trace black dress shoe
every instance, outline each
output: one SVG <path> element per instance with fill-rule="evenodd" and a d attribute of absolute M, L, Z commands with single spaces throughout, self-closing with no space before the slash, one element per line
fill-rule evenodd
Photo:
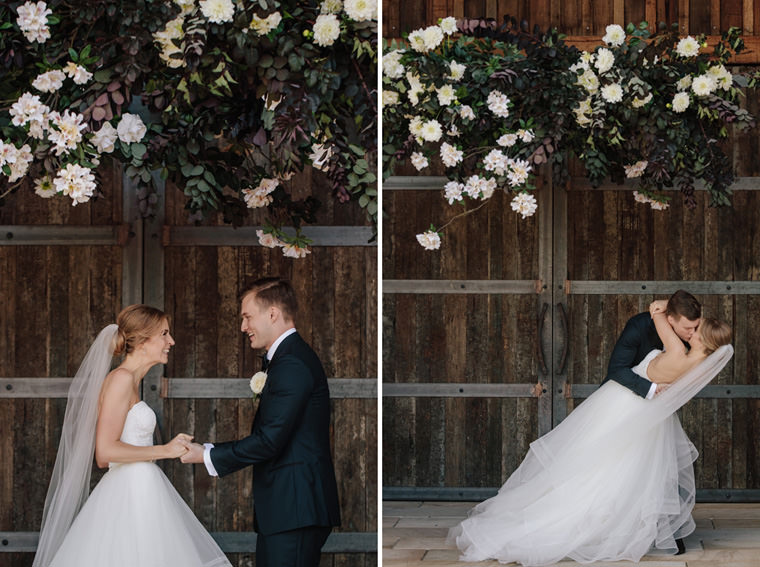
<path fill-rule="evenodd" d="M 675 540 L 677 547 L 677 553 L 674 555 L 680 555 L 684 554 L 686 550 L 685 547 L 683 540 L 679 538 Z"/>

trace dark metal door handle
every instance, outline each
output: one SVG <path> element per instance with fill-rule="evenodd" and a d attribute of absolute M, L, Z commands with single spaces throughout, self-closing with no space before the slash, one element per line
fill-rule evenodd
<path fill-rule="evenodd" d="M 548 374 L 548 370 L 546 364 L 544 352 L 542 339 L 545 316 L 549 306 L 549 304 L 545 302 L 542 309 L 541 314 L 539 318 L 537 329 L 537 340 L 539 360 L 540 365 L 542 372 L 546 375 Z"/>
<path fill-rule="evenodd" d="M 568 324 L 568 319 L 564 304 L 561 302 L 557 304 L 559 310 L 563 339 L 563 347 L 557 372 L 559 374 L 563 374 L 565 369 L 569 347 Z"/>

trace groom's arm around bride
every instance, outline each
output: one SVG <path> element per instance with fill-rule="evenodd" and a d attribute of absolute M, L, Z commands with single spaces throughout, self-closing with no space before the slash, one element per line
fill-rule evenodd
<path fill-rule="evenodd" d="M 319 561 L 320 550 L 333 526 L 340 524 L 336 484 L 329 442 L 330 402 L 326 376 L 317 355 L 295 330 L 294 321 L 296 306 L 295 294 L 289 282 L 276 278 L 266 278 L 256 282 L 243 294 L 241 303 L 242 331 L 248 335 L 251 348 L 267 348 L 267 376 L 250 435 L 239 440 L 202 446 L 193 443 L 183 462 L 205 462 L 210 474 L 227 475 L 249 465 L 253 466 L 254 522 L 258 534 L 256 558 L 258 566 L 317 566 Z"/>

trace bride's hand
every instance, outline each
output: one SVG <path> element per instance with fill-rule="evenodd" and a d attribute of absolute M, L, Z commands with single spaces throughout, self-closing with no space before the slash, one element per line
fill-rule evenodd
<path fill-rule="evenodd" d="M 649 309 L 650 315 L 653 315 L 657 313 L 664 313 L 667 308 L 667 300 L 655 300 L 650 304 Z"/>
<path fill-rule="evenodd" d="M 185 454 L 189 450 L 189 446 L 193 438 L 194 437 L 184 433 L 180 433 L 168 443 L 163 446 L 167 449 L 167 458 L 178 458 Z"/>

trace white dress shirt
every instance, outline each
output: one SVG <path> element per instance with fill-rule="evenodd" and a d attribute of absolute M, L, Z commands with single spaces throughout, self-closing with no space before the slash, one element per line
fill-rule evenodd
<path fill-rule="evenodd" d="M 296 328 L 292 327 L 280 335 L 272 344 L 268 350 L 266 355 L 267 361 L 271 361 L 277 348 L 285 338 L 296 332 Z M 212 476 L 218 476 L 218 474 L 214 467 L 210 457 L 211 450 L 214 446 L 213 443 L 204 443 L 204 452 L 203 459 L 208 472 Z"/>

